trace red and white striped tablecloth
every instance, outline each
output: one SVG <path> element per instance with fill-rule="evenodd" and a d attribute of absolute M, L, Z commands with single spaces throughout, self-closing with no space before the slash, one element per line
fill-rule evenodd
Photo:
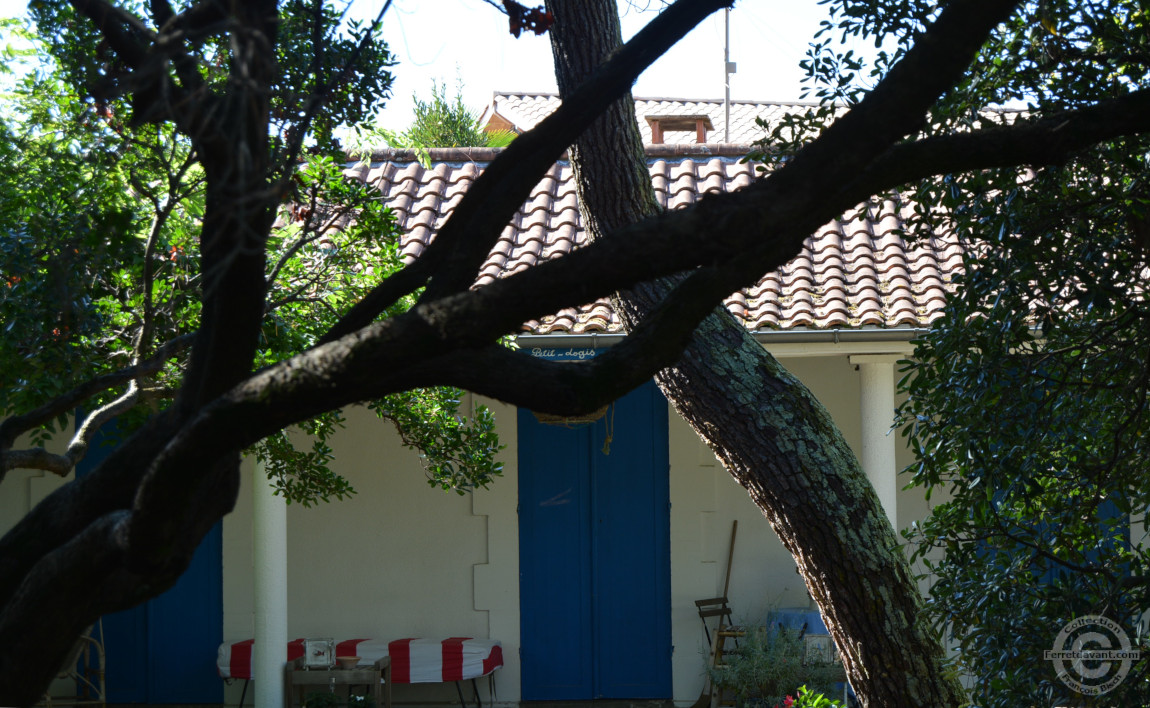
<path fill-rule="evenodd" d="M 454 637 L 442 640 L 411 638 L 396 640 L 389 643 L 388 651 L 391 658 L 392 680 L 397 683 L 420 683 L 458 681 L 487 675 L 503 665 L 501 646 L 497 640 L 487 640 L 462 637 Z"/>
<path fill-rule="evenodd" d="M 458 681 L 487 675 L 504 665 L 500 640 L 454 637 L 446 639 L 409 638 L 391 641 L 372 639 L 355 639 L 341 640 L 336 643 L 335 656 L 359 656 L 365 665 L 387 656 L 391 656 L 392 681 L 396 683 L 420 683 Z M 221 678 L 250 679 L 252 674 L 253 639 L 234 642 L 226 642 L 218 648 L 217 667 Z M 303 657 L 303 638 L 290 641 L 287 646 L 287 661 Z"/>

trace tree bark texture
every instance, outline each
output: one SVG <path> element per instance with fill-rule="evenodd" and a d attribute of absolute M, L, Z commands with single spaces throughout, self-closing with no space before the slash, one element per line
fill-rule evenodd
<path fill-rule="evenodd" d="M 944 653 L 939 641 L 919 617 L 921 600 L 895 535 L 858 461 L 825 408 L 721 307 L 697 328 L 679 364 L 660 371 L 655 379 L 676 410 L 696 431 L 750 495 L 792 555 L 836 642 L 851 682 L 864 706 L 890 708 L 959 706 L 964 701 L 961 686 L 943 670 Z M 636 124 L 633 101 L 629 93 L 593 124 L 570 149 L 584 225 L 593 241 L 659 210 Z M 548 9 L 556 16 L 551 35 L 560 95 L 568 95 L 622 42 L 615 0 L 548 1 Z M 629 331 L 666 296 L 675 281 L 665 279 L 615 294 L 613 304 Z"/>

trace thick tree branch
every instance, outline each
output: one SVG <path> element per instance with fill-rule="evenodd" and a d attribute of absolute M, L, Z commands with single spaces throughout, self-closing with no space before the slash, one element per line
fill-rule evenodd
<path fill-rule="evenodd" d="M 148 56 L 147 47 L 154 38 L 152 31 L 134 15 L 103 0 L 70 0 L 72 6 L 81 14 L 90 19 L 119 57 L 131 68 L 138 68 L 143 66 Z"/>
<path fill-rule="evenodd" d="M 267 87 L 274 85 L 277 22 L 276 4 L 271 0 L 261 0 L 230 5 L 236 27 L 231 32 L 232 49 L 229 70 L 229 90 L 221 99 L 210 130 L 192 131 L 191 136 L 201 160 L 208 183 L 201 236 L 201 271 L 204 276 L 201 324 L 176 406 L 183 416 L 232 387 L 251 371 L 266 297 L 265 280 L 266 240 L 274 219 L 277 192 L 268 181 L 271 173 L 268 128 L 270 93 Z"/>
<path fill-rule="evenodd" d="M 1090 106 L 1035 119 L 1020 120 L 1009 126 L 997 126 L 970 132 L 923 139 L 893 146 L 861 173 L 856 181 L 860 185 L 881 185 L 874 193 L 933 175 L 1002 167 L 1030 165 L 1035 166 L 1062 163 L 1077 150 L 1120 137 L 1150 132 L 1150 90 L 1143 90 Z"/>
<path fill-rule="evenodd" d="M 113 450 L 99 467 L 90 474 L 75 480 L 50 495 L 33 509 L 12 529 L 0 539 L 0 608 L 6 608 L 13 595 L 31 570 L 46 559 L 53 551 L 81 534 L 88 526 L 107 514 L 131 508 L 133 497 L 148 463 L 168 443 L 177 428 L 174 416 L 166 412 L 153 417 L 125 443 Z M 0 633 L 15 620 L 3 609 L 0 613 Z M 89 624 L 100 613 L 95 613 L 88 618 Z"/>
<path fill-rule="evenodd" d="M 68 455 L 51 453 L 43 447 L 4 451 L 3 459 L 5 471 L 9 469 L 31 469 L 47 471 L 62 477 L 70 472 L 75 463 Z"/>
<path fill-rule="evenodd" d="M 154 23 L 157 28 L 163 28 L 164 25 L 175 16 L 175 12 L 168 0 L 149 0 L 149 5 Z"/>
<path fill-rule="evenodd" d="M 649 24 L 602 67 L 580 90 L 534 129 L 518 137 L 479 176 L 436 237 L 414 264 L 387 279 L 347 313 L 322 340 L 331 341 L 370 323 L 390 304 L 432 279 L 423 297 L 424 302 L 469 288 L 477 272 L 505 225 L 524 201 L 540 177 L 597 115 L 626 91 L 645 68 L 712 11 L 729 4 L 729 0 L 679 1 Z"/>
<path fill-rule="evenodd" d="M 957 0 L 946 5 L 936 21 L 920 35 L 905 55 L 859 103 L 831 125 L 816 139 L 799 151 L 791 161 L 767 179 L 775 188 L 770 199 L 780 205 L 812 193 L 841 204 L 849 194 L 857 200 L 881 191 L 859 185 L 856 178 L 877 157 L 906 136 L 915 133 L 925 125 L 927 112 L 943 92 L 958 81 L 993 28 L 1011 14 L 1019 0 Z"/>
<path fill-rule="evenodd" d="M 719 268 L 698 269 L 690 278 L 680 281 L 659 304 L 657 308 L 620 342 L 588 361 L 577 364 L 547 361 L 495 345 L 476 350 L 458 350 L 414 368 L 426 370 L 429 385 L 452 385 L 524 408 L 559 415 L 576 415 L 595 410 L 649 380 L 654 373 L 673 364 L 687 345 L 698 323 L 715 309 L 726 294 L 723 274 Z M 419 382 L 422 371 L 411 374 Z"/>

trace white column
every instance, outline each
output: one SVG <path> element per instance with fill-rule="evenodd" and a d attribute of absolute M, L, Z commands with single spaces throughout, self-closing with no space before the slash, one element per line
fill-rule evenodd
<path fill-rule="evenodd" d="M 253 676 L 256 708 L 281 708 L 284 704 L 284 665 L 287 659 L 287 524 L 286 503 L 283 497 L 273 495 L 263 464 L 256 463 L 253 475 L 253 493 L 254 621 Z"/>
<path fill-rule="evenodd" d="M 896 532 L 899 528 L 897 521 L 897 495 L 898 491 L 896 453 L 897 433 L 891 431 L 895 406 L 894 365 L 901 357 L 897 355 L 852 355 L 849 362 L 858 366 L 861 377 L 861 428 L 862 440 L 861 461 L 864 471 L 875 489 L 883 508 Z"/>

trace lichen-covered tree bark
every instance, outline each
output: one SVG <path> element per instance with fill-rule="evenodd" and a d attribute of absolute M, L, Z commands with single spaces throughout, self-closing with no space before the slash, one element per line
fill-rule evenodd
<path fill-rule="evenodd" d="M 746 489 L 792 555 L 838 646 L 851 682 L 865 707 L 957 706 L 963 702 L 961 686 L 943 671 L 943 648 L 924 622 L 919 621 L 921 600 L 891 526 L 857 460 L 825 408 L 721 307 L 700 324 L 679 363 L 657 373 L 656 380 L 677 411 L 713 450 L 733 477 Z M 627 95 L 596 120 L 570 149 L 585 227 L 593 240 L 659 210 L 650 181 L 631 97 Z M 552 43 L 560 92 L 564 96 L 578 86 L 622 42 L 615 0 L 547 3 L 554 16 Z M 657 281 L 615 295 L 612 302 L 629 330 L 641 321 L 670 289 L 668 281 Z"/>

